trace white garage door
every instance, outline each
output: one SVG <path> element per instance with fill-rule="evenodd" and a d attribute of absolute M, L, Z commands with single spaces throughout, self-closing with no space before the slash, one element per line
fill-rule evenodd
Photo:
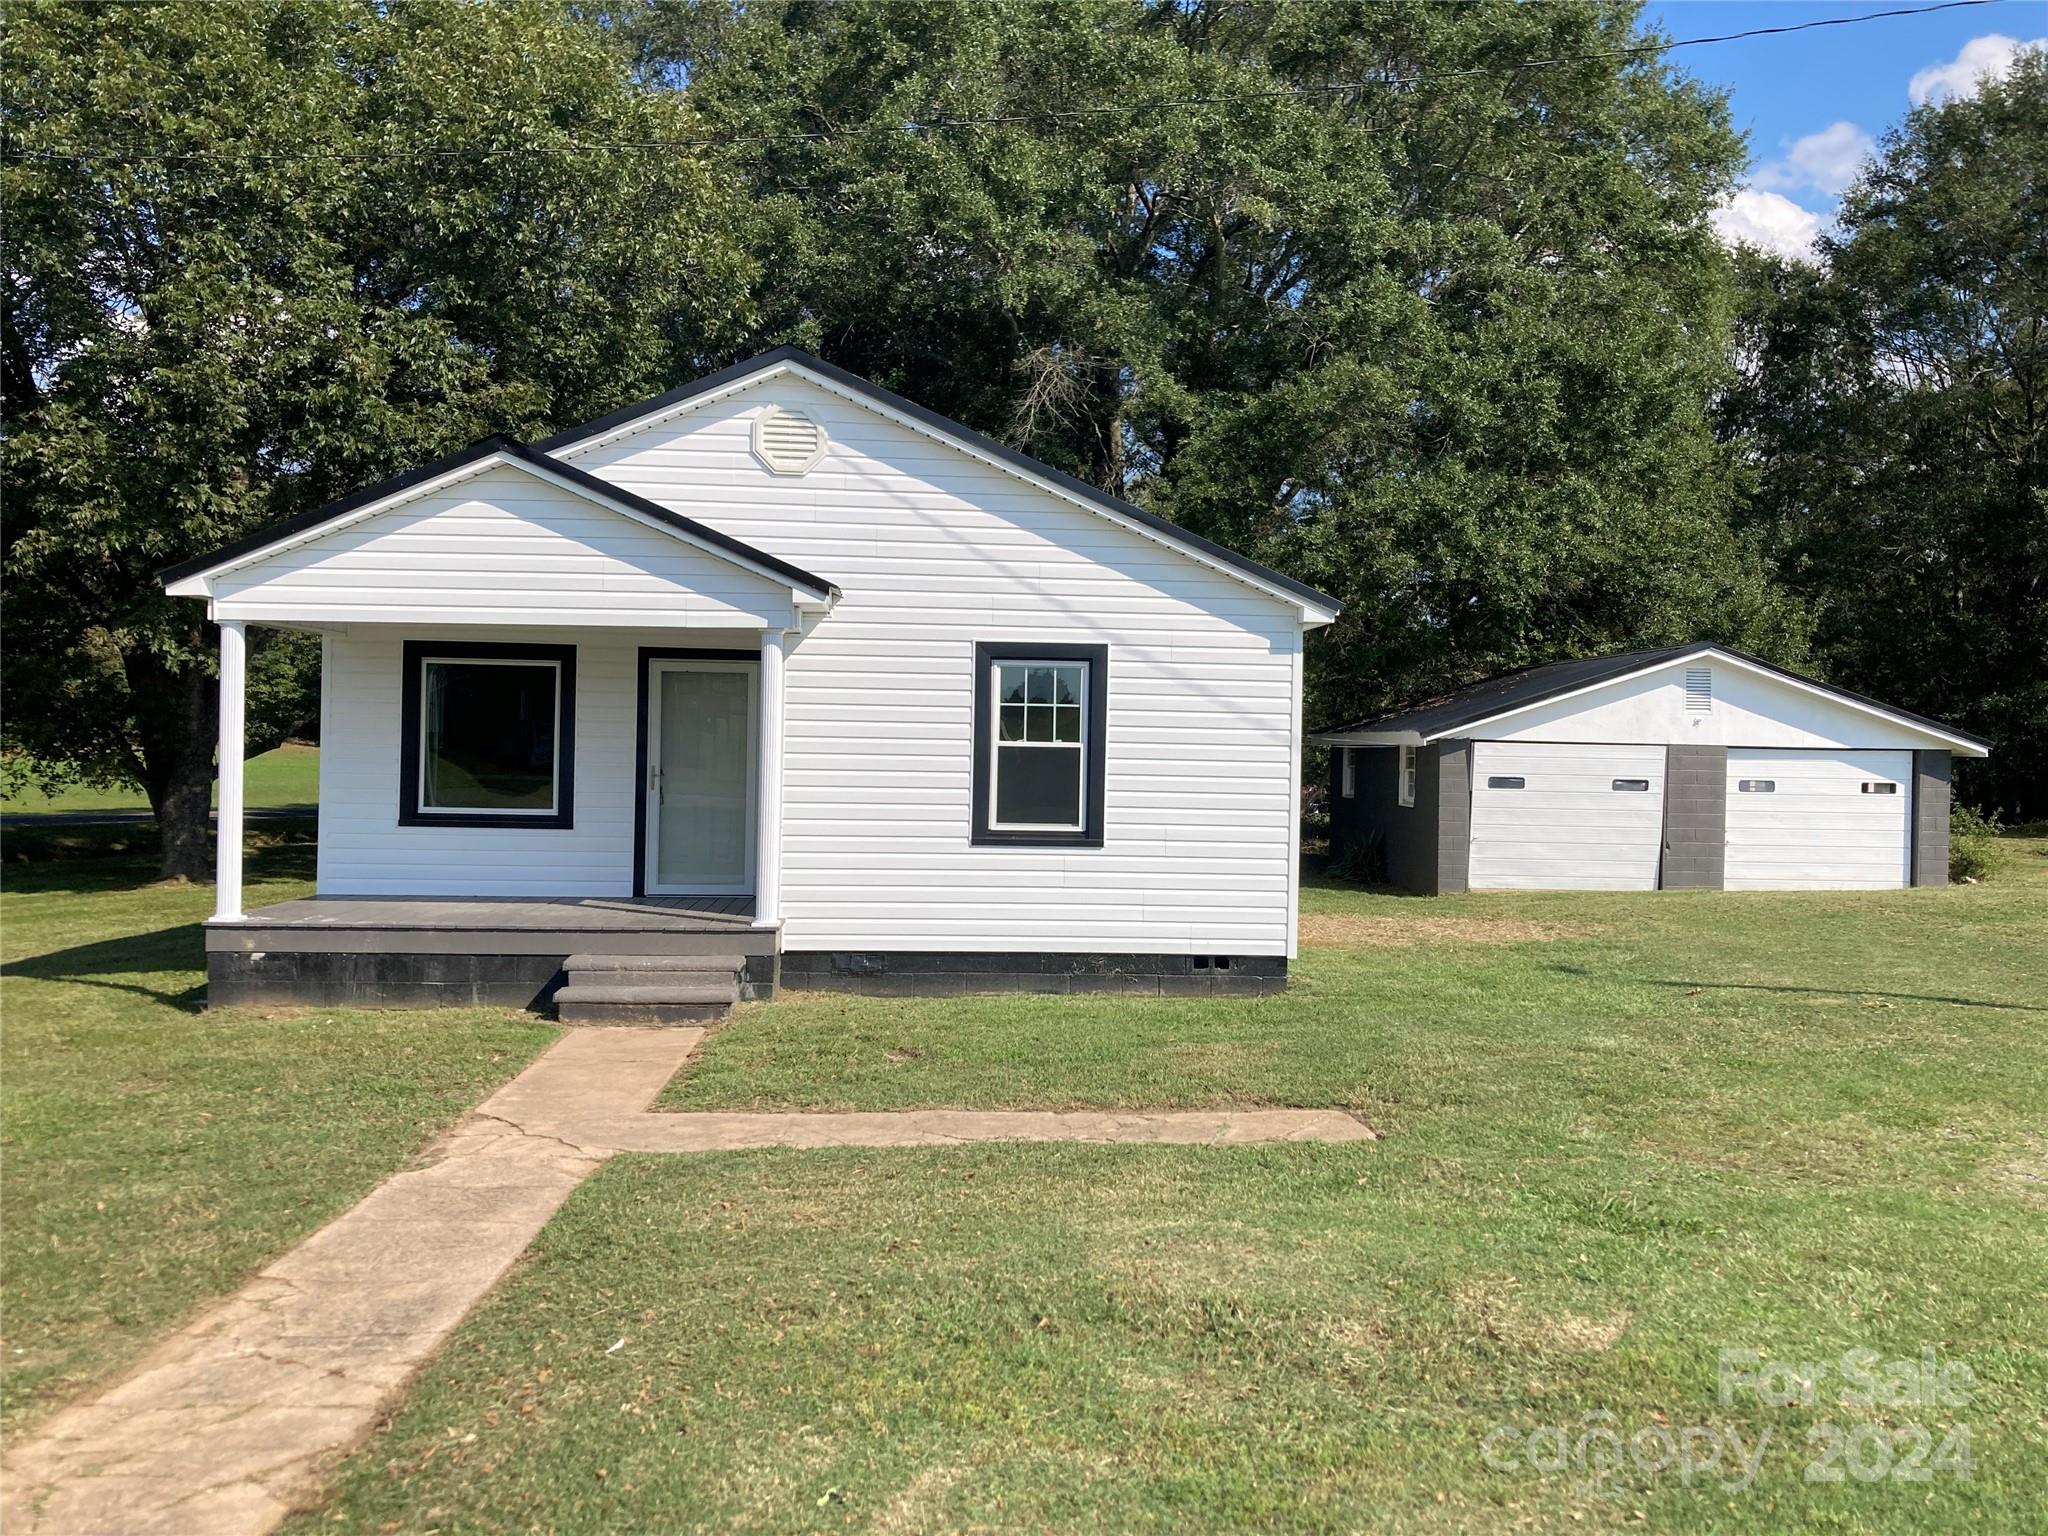
<path fill-rule="evenodd" d="M 1661 854 L 1665 755 L 1664 746 L 1479 742 L 1474 744 L 1470 886 L 1474 889 L 1655 889 Z"/>
<path fill-rule="evenodd" d="M 1728 762 L 1726 882 L 1727 889 L 1896 888 L 1910 883 L 1911 752 L 1902 751 L 1796 751 L 1731 748 Z"/>

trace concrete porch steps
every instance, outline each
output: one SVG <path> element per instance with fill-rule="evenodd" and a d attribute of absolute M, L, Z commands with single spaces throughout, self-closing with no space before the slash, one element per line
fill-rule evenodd
<path fill-rule="evenodd" d="M 559 1019 L 567 1024 L 687 1024 L 724 1018 L 739 996 L 745 957 L 734 954 L 669 955 L 651 954 L 574 954 L 564 962 L 565 984 L 554 997 Z"/>

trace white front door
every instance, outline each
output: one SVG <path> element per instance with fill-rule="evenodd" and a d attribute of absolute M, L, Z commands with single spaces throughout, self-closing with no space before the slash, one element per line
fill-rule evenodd
<path fill-rule="evenodd" d="M 1666 748 L 1660 745 L 1481 742 L 1474 743 L 1469 884 L 1472 889 L 1652 890 L 1659 885 Z"/>
<path fill-rule="evenodd" d="M 754 892 L 757 766 L 757 663 L 748 660 L 649 660 L 644 885 L 649 894 L 736 895 Z"/>
<path fill-rule="evenodd" d="M 1728 755 L 1725 885 L 1729 890 L 1895 888 L 1910 884 L 1911 753 L 1907 751 L 1862 751 L 1731 749 Z"/>

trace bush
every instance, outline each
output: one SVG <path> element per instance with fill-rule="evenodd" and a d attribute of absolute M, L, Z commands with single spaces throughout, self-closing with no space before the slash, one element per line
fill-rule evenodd
<path fill-rule="evenodd" d="M 1949 877 L 1953 881 L 1986 879 L 1991 866 L 1994 842 L 2002 829 L 1996 813 L 1985 814 L 1958 802 L 1951 807 Z"/>
<path fill-rule="evenodd" d="M 1381 885 L 1387 883 L 1387 872 L 1383 840 L 1377 831 L 1362 842 L 1354 842 L 1340 850 L 1334 850 L 1326 872 L 1334 878 L 1364 885 Z"/>

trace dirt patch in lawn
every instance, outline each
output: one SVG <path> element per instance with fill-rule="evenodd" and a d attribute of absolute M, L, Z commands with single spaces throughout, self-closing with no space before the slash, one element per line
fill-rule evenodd
<path fill-rule="evenodd" d="M 1374 916 L 1312 913 L 1300 919 L 1300 940 L 1307 947 L 1348 949 L 1416 946 L 1430 944 L 1506 944 L 1563 940 L 1587 936 L 1596 930 L 1583 925 L 1504 918 L 1481 918 L 1438 916 Z"/>
<path fill-rule="evenodd" d="M 1513 1295 L 1506 1285 L 1473 1285 L 1461 1288 L 1454 1297 L 1461 1311 L 1488 1337 L 1513 1348 L 1531 1351 L 1580 1355 L 1605 1353 L 1614 1347 L 1632 1319 L 1626 1308 L 1604 1317 L 1586 1317 L 1570 1313 L 1542 1314 L 1529 1309 Z"/>
<path fill-rule="evenodd" d="M 2048 1144 L 2029 1144 L 2024 1149 L 2024 1156 L 1995 1165 L 1988 1170 L 1993 1183 L 2007 1194 L 2015 1195 L 2030 1204 L 2048 1207 Z"/>

